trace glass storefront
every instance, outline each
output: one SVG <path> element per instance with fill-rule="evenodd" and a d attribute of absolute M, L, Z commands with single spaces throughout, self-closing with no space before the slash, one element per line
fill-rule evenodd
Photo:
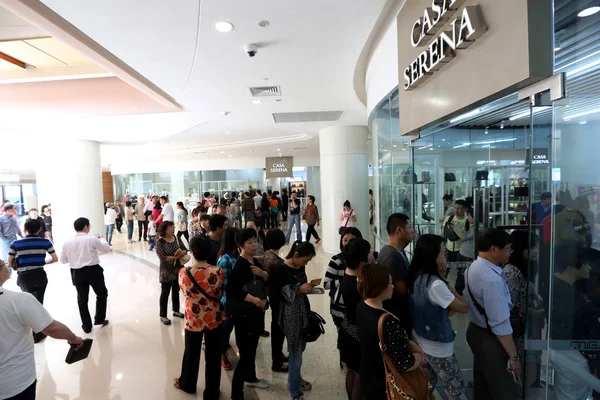
<path fill-rule="evenodd" d="M 370 124 L 373 136 L 373 154 L 378 188 L 377 227 L 381 230 L 391 212 L 408 212 L 415 222 L 418 234 L 441 232 L 444 210 L 443 195 L 452 195 L 454 200 L 465 199 L 473 205 L 478 225 L 503 229 L 511 233 L 518 230 L 529 231 L 522 272 L 526 278 L 522 286 L 524 302 L 518 305 L 525 316 L 526 334 L 516 340 L 525 348 L 523 399 L 600 399 L 600 172 L 597 167 L 600 146 L 600 11 L 594 14 L 592 6 L 600 5 L 590 1 L 554 0 L 554 69 L 556 74 L 564 74 L 566 92 L 563 98 L 551 102 L 545 91 L 539 97 L 519 99 L 516 93 L 487 101 L 457 117 L 421 131 L 418 138 L 410 142 L 410 149 L 402 151 L 403 138 L 399 136 L 398 113 L 393 113 L 397 90 L 386 97 L 371 115 Z M 456 352 L 466 381 L 472 381 L 472 357 L 465 341 L 466 318 L 454 315 L 453 324 L 456 331 Z M 398 192 L 407 186 L 409 202 L 399 204 Z M 454 274 L 449 279 L 454 283 Z"/>
<path fill-rule="evenodd" d="M 312 193 L 318 200 L 320 196 L 320 167 L 294 167 L 294 178 L 286 178 L 265 179 L 265 171 L 259 168 L 255 169 L 216 171 L 186 171 L 113 175 L 113 182 L 115 199 L 122 199 L 128 195 L 135 200 L 138 196 L 157 195 L 166 195 L 174 202 L 182 202 L 189 207 L 194 207 L 206 191 L 220 199 L 233 192 L 241 192 L 252 191 L 257 189 L 279 191 L 284 188 L 289 188 L 293 191 L 300 190 L 303 198 Z"/>

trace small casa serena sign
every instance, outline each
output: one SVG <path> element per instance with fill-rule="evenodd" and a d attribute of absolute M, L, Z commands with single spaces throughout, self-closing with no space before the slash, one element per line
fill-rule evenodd
<path fill-rule="evenodd" d="M 432 0 L 431 7 L 427 7 L 423 12 L 423 16 L 416 20 L 413 25 L 410 36 L 411 43 L 413 48 L 426 47 L 404 70 L 404 90 L 413 90 L 442 68 L 454 59 L 458 50 L 467 48 L 487 31 L 487 27 L 484 25 L 481 11 L 478 5 L 467 6 L 461 9 L 467 0 Z M 442 28 L 447 25 L 447 30 Z"/>
<path fill-rule="evenodd" d="M 289 177 L 293 177 L 293 157 L 267 157 L 266 160 L 266 178 Z"/>

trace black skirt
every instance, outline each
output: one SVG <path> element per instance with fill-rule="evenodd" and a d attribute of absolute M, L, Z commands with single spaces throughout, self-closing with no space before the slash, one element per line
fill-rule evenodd
<path fill-rule="evenodd" d="M 361 350 L 360 343 L 357 339 L 353 338 L 351 334 L 347 332 L 344 328 L 340 328 L 338 336 L 338 347 L 340 351 L 340 361 L 346 364 L 348 368 L 358 373 L 360 371 L 361 355 Z"/>

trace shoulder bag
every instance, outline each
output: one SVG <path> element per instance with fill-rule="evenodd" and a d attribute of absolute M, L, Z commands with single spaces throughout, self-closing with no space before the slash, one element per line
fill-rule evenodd
<path fill-rule="evenodd" d="M 347 226 L 351 218 L 353 213 L 353 209 L 352 209 L 349 215 L 345 224 L 339 228 L 338 232 L 341 236 L 343 234 L 346 229 Z"/>
<path fill-rule="evenodd" d="M 459 240 L 458 236 L 450 226 L 454 217 L 452 214 L 447 221 L 444 226 L 444 237 L 448 240 L 452 242 L 455 242 Z"/>
<path fill-rule="evenodd" d="M 221 300 L 207 293 L 199 284 L 193 276 L 191 272 L 191 267 L 186 267 L 185 269 L 188 276 L 195 287 L 199 290 L 202 295 L 208 299 L 217 303 L 221 303 Z"/>
<path fill-rule="evenodd" d="M 398 398 L 406 400 L 435 400 L 429 380 L 424 372 L 420 367 L 412 371 L 407 371 L 399 372 L 387 353 L 383 332 L 385 319 L 389 317 L 395 318 L 386 312 L 379 318 L 378 329 L 380 347 L 382 354 L 386 376 L 386 388 L 388 400 L 395 400 Z M 408 340 L 405 331 L 404 333 L 405 339 Z"/>
<path fill-rule="evenodd" d="M 510 313 L 509 321 L 513 331 L 512 335 L 515 337 L 524 336 L 525 332 L 525 322 L 524 318 L 521 314 L 514 306 Z M 465 276 L 466 288 L 469 294 L 469 296 L 472 300 L 474 305 L 480 314 L 484 317 L 488 330 L 493 334 L 491 327 L 489 324 L 487 315 L 482 305 L 476 300 L 471 291 L 468 281 L 468 274 L 470 267 L 465 272 Z"/>

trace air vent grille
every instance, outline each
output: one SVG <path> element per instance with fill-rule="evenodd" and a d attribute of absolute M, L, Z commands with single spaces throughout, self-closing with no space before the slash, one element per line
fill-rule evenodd
<path fill-rule="evenodd" d="M 262 87 L 251 87 L 249 88 L 250 92 L 253 97 L 266 97 L 281 96 L 281 90 L 280 86 L 264 86 Z"/>
<path fill-rule="evenodd" d="M 319 112 L 302 112 L 280 113 L 273 113 L 273 118 L 275 123 L 293 123 L 316 122 L 331 122 L 338 121 L 343 115 L 344 111 L 323 111 Z"/>

